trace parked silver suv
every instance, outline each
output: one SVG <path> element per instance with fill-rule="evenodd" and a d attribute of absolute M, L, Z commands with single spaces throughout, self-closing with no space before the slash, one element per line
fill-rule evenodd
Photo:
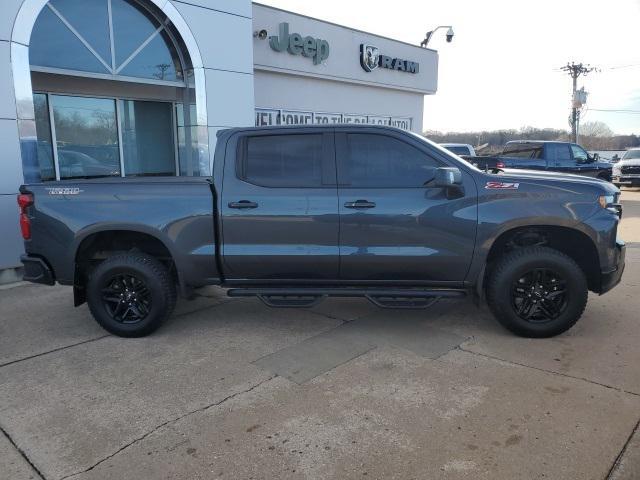
<path fill-rule="evenodd" d="M 627 186 L 636 187 L 640 186 L 640 148 L 632 148 L 627 151 L 619 162 L 613 165 L 612 176 L 612 182 L 617 186 Z"/>

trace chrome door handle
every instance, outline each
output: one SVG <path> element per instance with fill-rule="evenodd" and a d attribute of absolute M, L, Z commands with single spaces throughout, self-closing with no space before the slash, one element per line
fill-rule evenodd
<path fill-rule="evenodd" d="M 346 202 L 344 205 L 345 208 L 358 209 L 364 209 L 373 208 L 377 206 L 374 202 L 370 202 L 366 200 L 358 200 L 354 202 Z"/>
<path fill-rule="evenodd" d="M 230 202 L 228 205 L 229 208 L 234 209 L 254 209 L 258 207 L 258 203 L 246 200 L 240 200 L 242 201 L 234 202 Z"/>

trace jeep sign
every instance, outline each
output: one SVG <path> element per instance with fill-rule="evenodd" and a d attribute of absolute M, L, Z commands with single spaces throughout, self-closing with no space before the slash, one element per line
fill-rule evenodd
<path fill-rule="evenodd" d="M 279 36 L 273 36 L 269 37 L 269 45 L 274 51 L 281 52 L 286 50 L 293 55 L 301 55 L 305 57 L 312 58 L 315 65 L 320 64 L 329 58 L 330 50 L 329 44 L 326 40 L 316 39 L 310 36 L 303 37 L 298 33 L 289 34 L 289 24 L 285 22 L 280 24 L 279 29 Z"/>

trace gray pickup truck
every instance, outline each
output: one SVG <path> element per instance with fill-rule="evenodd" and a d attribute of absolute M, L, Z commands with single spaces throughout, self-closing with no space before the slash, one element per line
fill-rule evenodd
<path fill-rule="evenodd" d="M 56 282 L 73 286 L 76 306 L 87 302 L 95 319 L 108 331 L 121 336 L 146 336 L 172 314 L 178 292 L 189 299 L 195 288 L 213 284 L 228 288 L 228 296 L 256 296 L 273 307 L 310 307 L 327 296 L 364 297 L 384 308 L 426 308 L 438 299 L 469 296 L 486 301 L 500 323 L 519 336 L 549 337 L 570 329 L 584 312 L 589 290 L 602 295 L 619 283 L 624 269 L 625 246 L 616 236 L 620 217 L 619 190 L 609 183 L 585 177 L 519 170 L 485 173 L 421 136 L 386 127 L 365 126 L 230 128 L 218 134 L 212 178 L 169 177 L 75 180 L 24 185 L 19 196 L 20 222 L 25 240 L 25 280 L 52 285 Z"/>

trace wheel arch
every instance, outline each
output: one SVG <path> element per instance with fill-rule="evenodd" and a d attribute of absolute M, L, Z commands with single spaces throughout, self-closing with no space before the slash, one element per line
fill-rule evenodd
<path fill-rule="evenodd" d="M 486 276 L 490 274 L 492 265 L 503 254 L 518 248 L 537 245 L 544 246 L 560 251 L 574 260 L 584 273 L 590 290 L 597 291 L 600 286 L 601 271 L 599 254 L 595 242 L 588 234 L 577 228 L 564 225 L 521 225 L 504 230 L 491 242 L 484 259 L 481 281 L 483 290 Z"/>
<path fill-rule="evenodd" d="M 109 224 L 107 225 L 96 225 L 83 231 L 77 235 L 71 249 L 74 271 L 74 294 L 76 306 L 85 302 L 84 289 L 88 275 L 94 266 L 109 257 L 121 252 L 137 250 L 156 258 L 165 264 L 183 292 L 185 287 L 180 267 L 180 258 L 172 242 L 161 231 L 142 225 L 118 224 Z"/>

